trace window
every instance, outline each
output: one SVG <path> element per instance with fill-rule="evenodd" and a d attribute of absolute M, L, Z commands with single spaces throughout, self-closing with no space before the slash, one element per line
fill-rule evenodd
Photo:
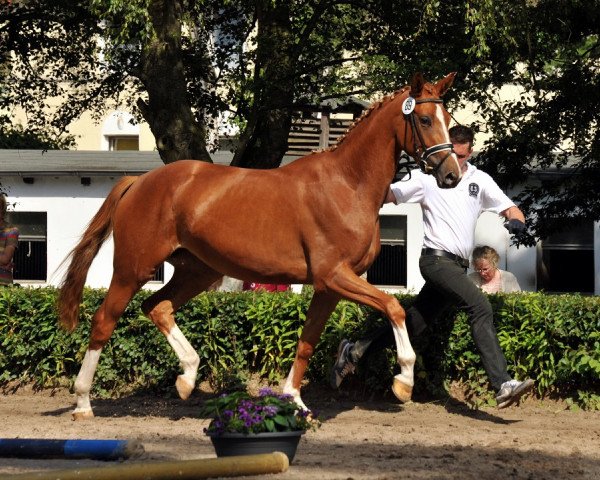
<path fill-rule="evenodd" d="M 101 150 L 106 151 L 139 151 L 140 126 L 129 113 L 122 111 L 113 111 L 105 120 L 102 129 Z"/>
<path fill-rule="evenodd" d="M 109 151 L 127 151 L 125 150 L 134 151 L 139 151 L 139 137 L 135 136 L 108 136 L 109 147 Z"/>
<path fill-rule="evenodd" d="M 593 222 L 588 222 L 584 225 L 551 236 L 541 242 L 541 247 L 538 251 L 537 272 L 537 289 L 552 293 L 558 293 L 577 292 L 587 294 L 594 294 L 594 275 Z"/>
<path fill-rule="evenodd" d="M 156 269 L 154 276 L 150 282 L 153 282 L 164 283 L 164 263 L 160 263 L 162 264 Z"/>
<path fill-rule="evenodd" d="M 367 279 L 371 284 L 378 285 L 382 285 L 405 286 L 407 282 L 406 241 L 406 237 L 407 223 L 406 216 L 390 215 L 381 215 L 380 220 L 381 252 L 377 257 L 367 273 Z"/>
<path fill-rule="evenodd" d="M 47 244 L 46 240 L 47 224 L 47 216 L 46 212 L 14 212 L 9 212 L 9 222 L 13 225 L 19 228 L 19 244 L 14 257 L 14 277 L 15 281 L 21 280 L 32 281 L 47 281 Z"/>

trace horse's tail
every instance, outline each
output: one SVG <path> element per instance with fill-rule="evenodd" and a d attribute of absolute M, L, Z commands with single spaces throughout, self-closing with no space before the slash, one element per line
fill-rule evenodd
<path fill-rule="evenodd" d="M 79 243 L 69 254 L 65 260 L 72 258 L 69 267 L 60 288 L 58 303 L 59 323 L 68 331 L 73 331 L 77 326 L 79 319 L 79 310 L 88 270 L 102 245 L 111 233 L 113 228 L 113 214 L 121 198 L 136 180 L 137 177 L 129 176 L 123 178 L 115 185 L 98 211 L 89 224 Z"/>

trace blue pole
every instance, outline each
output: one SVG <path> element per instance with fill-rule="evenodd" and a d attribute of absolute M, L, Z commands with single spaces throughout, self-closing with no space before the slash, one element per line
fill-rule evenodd
<path fill-rule="evenodd" d="M 0 439 L 0 457 L 33 458 L 64 458 L 71 459 L 86 458 L 100 460 L 117 460 L 141 455 L 144 451 L 143 445 L 136 441 L 126 440 L 72 440 L 50 439 Z"/>

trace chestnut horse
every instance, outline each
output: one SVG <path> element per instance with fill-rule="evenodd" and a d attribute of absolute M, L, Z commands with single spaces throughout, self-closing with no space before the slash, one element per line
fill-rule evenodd
<path fill-rule="evenodd" d="M 72 418 L 93 417 L 89 394 L 99 357 L 129 301 L 154 274 L 158 266 L 167 261 L 175 267 L 171 280 L 142 303 L 142 310 L 165 336 L 177 355 L 183 371 L 175 383 L 180 397 L 186 399 L 194 389 L 200 358 L 174 321 L 174 311 L 225 275 L 244 280 L 264 283 L 313 284 L 314 292 L 291 371 L 284 386 L 284 392 L 293 395 L 299 405 L 305 408 L 300 396 L 301 381 L 325 323 L 342 297 L 381 310 L 393 324 L 401 372 L 394 380 L 394 387 L 407 401 L 412 396 L 414 355 L 404 323 L 405 313 L 397 300 L 360 278 L 375 259 L 380 249 L 378 214 L 396 170 L 396 162 L 403 150 L 415 158 L 423 170 L 434 175 L 440 188 L 454 187 L 462 175 L 448 135 L 449 116 L 440 98 L 454 82 L 454 72 L 432 85 L 416 73 L 410 85 L 372 105 L 332 148 L 307 155 L 283 167 L 270 170 L 245 169 L 188 160 L 179 161 L 157 168 L 139 177 L 124 177 L 115 185 L 71 254 L 72 258 L 59 295 L 60 324 L 72 331 L 78 323 L 80 303 L 87 272 L 101 245 L 112 232 L 114 240 L 113 276 L 105 298 L 93 317 L 89 345 L 75 383 L 77 402 Z"/>

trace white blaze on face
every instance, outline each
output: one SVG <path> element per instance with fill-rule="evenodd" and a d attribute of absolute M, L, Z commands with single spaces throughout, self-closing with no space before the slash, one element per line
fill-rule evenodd
<path fill-rule="evenodd" d="M 442 104 L 435 104 L 436 109 L 436 113 L 435 115 L 437 120 L 441 125 L 445 125 L 445 123 Z M 456 168 L 460 176 L 461 167 L 453 151 L 450 158 L 455 162 Z M 447 127 L 444 132 L 445 138 L 443 143 L 452 143 L 449 136 Z"/>

